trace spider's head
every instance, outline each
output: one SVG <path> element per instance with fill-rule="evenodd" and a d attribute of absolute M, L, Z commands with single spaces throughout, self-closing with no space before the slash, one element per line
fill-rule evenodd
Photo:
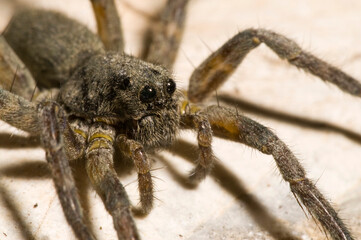
<path fill-rule="evenodd" d="M 112 53 L 108 53 L 104 55 L 99 55 L 92 58 L 82 67 L 75 72 L 69 81 L 65 83 L 61 90 L 60 97 L 65 106 L 70 109 L 72 114 L 80 116 L 88 119 L 100 119 L 114 125 L 118 125 L 119 133 L 127 134 L 131 138 L 140 141 L 147 148 L 151 148 L 166 145 L 172 142 L 174 138 L 179 125 L 178 103 L 180 94 L 176 89 L 176 85 L 169 72 L 161 66 L 157 66 L 123 54 Z"/>

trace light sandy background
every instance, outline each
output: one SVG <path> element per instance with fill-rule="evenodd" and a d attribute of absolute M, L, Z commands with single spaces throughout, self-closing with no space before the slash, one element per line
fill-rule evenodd
<path fill-rule="evenodd" d="M 229 95 L 264 108 L 311 120 L 286 123 L 285 118 L 267 114 L 249 113 L 239 102 L 239 110 L 271 128 L 286 142 L 302 161 L 312 179 L 317 180 L 317 185 L 332 201 L 354 234 L 356 239 L 361 239 L 361 100 L 342 93 L 338 89 L 292 67 L 280 60 L 266 47 L 261 46 L 249 55 L 240 68 L 218 93 Z M 174 180 L 165 162 L 158 161 L 153 168 L 162 168 L 154 172 L 157 198 L 154 210 L 144 219 L 135 219 L 143 239 L 160 240 L 171 239 L 272 239 L 270 233 L 259 227 L 259 222 L 251 214 L 257 212 L 258 219 L 266 220 L 269 225 L 280 223 L 283 228 L 302 239 L 326 239 L 312 219 L 306 217 L 290 192 L 288 186 L 281 178 L 272 158 L 249 148 L 233 143 L 215 139 L 214 149 L 222 164 L 238 177 L 229 183 L 223 178 L 216 180 L 211 176 L 195 190 L 186 189 Z M 194 0 L 190 5 L 184 39 L 174 72 L 179 86 L 185 87 L 193 68 L 215 49 L 240 30 L 250 27 L 263 27 L 277 31 L 294 39 L 306 49 L 343 69 L 352 75 L 361 78 L 361 32 L 359 24 L 361 20 L 361 2 L 356 0 L 303 1 L 263 0 Z M 74 239 L 74 235 L 65 220 L 46 166 L 43 150 L 37 149 L 18 149 L 19 144 L 5 144 L 10 138 L 21 133 L 0 121 L 1 136 L 0 141 L 0 240 L 13 239 Z M 122 16 L 127 52 L 134 54 L 139 53 L 142 32 L 151 22 L 149 18 L 165 1 L 146 0 L 128 1 L 117 1 Z M 87 184 L 82 165 L 78 163 L 74 169 L 88 217 L 98 239 L 116 239 L 111 220 L 96 194 Z M 92 30 L 96 28 L 88 1 L 55 0 L 51 1 L 29 1 L 34 5 L 58 10 L 87 24 Z M 134 203 L 138 202 L 136 176 L 131 170 L 119 175 Z M 186 172 L 192 167 L 188 162 L 168 153 L 161 154 L 182 172 Z M 4 28 L 11 14 L 10 0 L 0 2 L 0 29 Z M 241 184 L 236 190 L 241 194 L 240 202 L 220 184 L 230 185 Z M 334 126 L 325 130 L 309 127 L 314 119 Z M 195 134 L 187 133 L 182 136 L 189 141 L 195 142 Z M 339 128 L 347 129 L 347 133 Z"/>

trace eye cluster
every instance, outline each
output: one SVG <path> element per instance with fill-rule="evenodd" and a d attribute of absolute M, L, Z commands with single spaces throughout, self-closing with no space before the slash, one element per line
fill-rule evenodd
<path fill-rule="evenodd" d="M 146 103 L 152 102 L 155 98 L 157 94 L 157 92 L 156 88 L 152 86 L 151 86 L 148 85 L 144 86 L 140 92 L 140 98 L 141 102 Z M 173 80 L 169 78 L 165 83 L 164 86 L 166 93 L 170 95 L 170 96 L 174 93 L 176 88 L 176 84 Z"/>

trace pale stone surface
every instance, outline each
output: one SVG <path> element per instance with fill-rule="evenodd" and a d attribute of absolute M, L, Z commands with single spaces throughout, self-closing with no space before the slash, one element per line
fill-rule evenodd
<path fill-rule="evenodd" d="M 297 41 L 301 46 L 343 69 L 352 75 L 361 78 L 361 33 L 359 25 L 361 21 L 361 2 L 356 0 L 305 1 L 227 0 L 195 0 L 190 4 L 186 31 L 174 72 L 179 86 L 185 87 L 193 68 L 208 55 L 238 31 L 251 27 L 261 27 L 280 32 Z M 157 198 L 154 210 L 145 219 L 135 219 L 143 239 L 159 240 L 172 239 L 273 239 L 250 216 L 250 202 L 239 202 L 210 177 L 202 183 L 198 189 L 192 191 L 185 189 L 177 183 L 162 162 L 157 162 L 154 167 L 163 168 L 154 172 Z M 266 46 L 261 46 L 249 55 L 236 73 L 219 91 L 257 104 L 261 106 L 301 117 L 327 122 L 361 135 L 361 100 L 342 93 L 338 89 L 292 67 L 280 60 Z M 74 235 L 65 220 L 49 175 L 42 150 L 3 148 L 0 142 L 0 239 L 74 239 Z M 274 130 L 291 148 L 301 160 L 311 177 L 340 211 L 342 218 L 346 220 L 356 239 L 361 238 L 361 137 L 354 141 L 346 136 L 332 130 L 324 131 L 287 123 L 270 117 L 250 114 L 253 118 Z M 245 192 L 256 198 L 274 218 L 302 239 L 326 239 L 311 219 L 307 219 L 290 192 L 288 186 L 281 178 L 272 158 L 247 147 L 216 139 L 214 145 L 216 156 L 236 175 L 245 187 Z M 153 14 L 165 1 L 144 0 L 130 1 L 117 1 L 122 17 L 126 43 L 126 51 L 136 55 L 139 51 L 141 33 L 151 22 L 147 16 Z M 98 239 L 116 239 L 110 216 L 106 212 L 95 192 L 86 184 L 87 180 L 80 164 L 75 169 L 82 190 L 83 202 L 87 203 L 86 210 Z M 51 1 L 29 0 L 34 5 L 58 10 L 87 24 L 91 29 L 95 29 L 95 24 L 88 1 L 55 0 Z M 126 172 L 120 176 L 133 202 L 138 202 L 136 174 Z M 9 5 L 11 1 L 0 1 L 0 29 L 5 28 L 11 14 Z M 165 157 L 182 172 L 188 171 L 192 165 L 166 152 Z M 0 122 L 1 131 L 16 134 L 20 132 Z M 195 134 L 188 133 L 183 136 L 195 142 Z M 248 113 L 240 107 L 239 112 Z"/>

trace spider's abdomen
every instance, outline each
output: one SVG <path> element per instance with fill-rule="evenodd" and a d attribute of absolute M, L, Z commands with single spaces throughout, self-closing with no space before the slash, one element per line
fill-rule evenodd
<path fill-rule="evenodd" d="M 4 36 L 8 43 L 29 69 L 33 76 L 37 81 L 39 87 L 56 87 L 68 80 L 75 70 L 92 56 L 104 52 L 103 45 L 98 37 L 83 25 L 59 13 L 50 11 L 32 9 L 20 11 L 15 14 L 5 32 Z"/>

